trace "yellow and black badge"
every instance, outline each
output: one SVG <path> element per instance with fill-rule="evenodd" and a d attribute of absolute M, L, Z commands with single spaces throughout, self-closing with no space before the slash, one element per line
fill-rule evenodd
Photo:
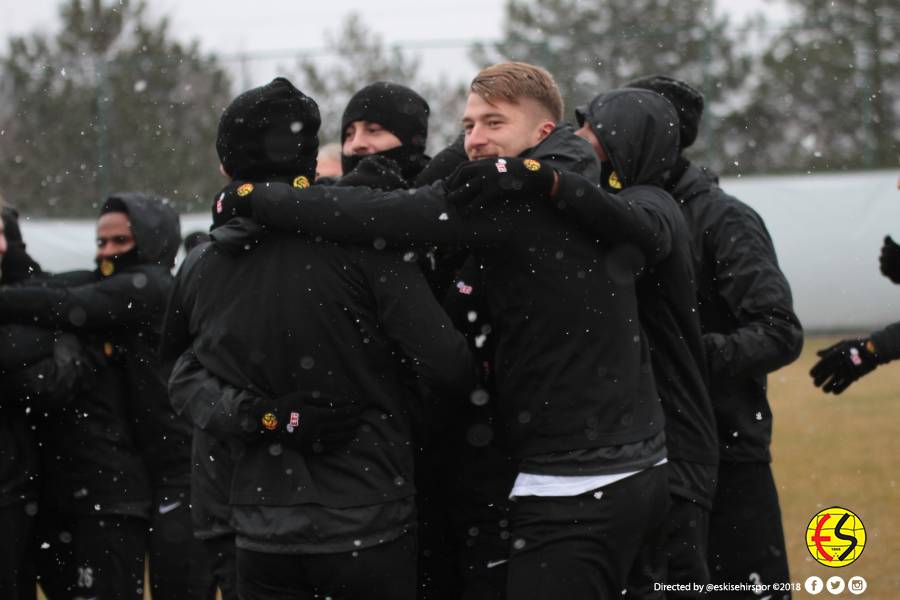
<path fill-rule="evenodd" d="M 237 188 L 236 192 L 239 197 L 244 197 L 248 195 L 252 192 L 254 188 L 252 184 L 248 182 L 243 184 Z"/>
<path fill-rule="evenodd" d="M 294 188 L 304 189 L 309 187 L 310 183 L 307 177 L 301 175 L 294 178 L 293 183 Z"/>
<path fill-rule="evenodd" d="M 541 166 L 538 160 L 530 159 L 526 159 L 522 162 L 525 168 L 531 171 L 535 171 L 535 172 L 539 170 Z"/>
<path fill-rule="evenodd" d="M 836 568 L 849 565 L 856 561 L 863 552 L 866 542 L 866 532 L 863 524 L 859 517 L 848 509 L 837 507 L 832 507 L 821 511 L 814 516 L 809 523 L 806 533 L 806 544 L 810 553 L 816 561 L 823 565 Z"/>
<path fill-rule="evenodd" d="M 113 274 L 115 270 L 115 266 L 113 261 L 105 258 L 100 261 L 99 269 L 102 276 L 109 276 Z"/>
<path fill-rule="evenodd" d="M 261 422 L 264 428 L 270 431 L 276 429 L 278 425 L 278 421 L 275 415 L 270 412 L 266 412 L 262 417 Z"/>
<path fill-rule="evenodd" d="M 610 175 L 608 179 L 608 183 L 609 187 L 617 190 L 621 190 L 623 186 L 620 180 L 616 171 L 613 171 Z"/>
<path fill-rule="evenodd" d="M 105 356 L 108 357 L 112 357 L 114 353 L 114 347 L 112 343 L 107 341 L 108 342 L 104 342 L 103 347 L 103 351 Z"/>

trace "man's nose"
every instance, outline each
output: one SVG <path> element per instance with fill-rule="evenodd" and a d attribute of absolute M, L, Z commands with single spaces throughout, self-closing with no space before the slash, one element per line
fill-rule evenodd
<path fill-rule="evenodd" d="M 349 147 L 350 155 L 363 154 L 367 153 L 369 148 L 368 142 L 365 136 L 355 135 L 350 139 Z"/>

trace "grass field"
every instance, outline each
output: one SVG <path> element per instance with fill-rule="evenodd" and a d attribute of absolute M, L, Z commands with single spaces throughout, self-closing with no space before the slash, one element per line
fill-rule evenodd
<path fill-rule="evenodd" d="M 816 360 L 816 351 L 834 342 L 837 338 L 808 338 L 801 359 L 769 377 L 769 395 L 774 414 L 773 467 L 779 491 L 792 579 L 801 582 L 813 574 L 825 579 L 838 574 L 846 580 L 855 574 L 865 577 L 869 585 L 862 598 L 892 600 L 900 598 L 900 474 L 897 457 L 900 452 L 900 364 L 883 366 L 854 384 L 840 396 L 826 395 L 812 385 L 808 372 Z M 822 566 L 812 559 L 805 546 L 805 529 L 810 519 L 820 510 L 835 505 L 850 509 L 862 519 L 867 533 L 866 549 L 854 564 L 838 569 Z M 810 596 L 800 591 L 799 597 Z"/>
<path fill-rule="evenodd" d="M 868 590 L 860 597 L 872 600 L 900 600 L 900 493 L 898 459 L 900 448 L 900 363 L 882 367 L 853 385 L 840 396 L 826 395 L 812 385 L 808 372 L 816 359 L 816 351 L 834 342 L 837 338 L 808 338 L 802 356 L 793 364 L 769 376 L 770 398 L 774 415 L 773 467 L 779 491 L 792 580 L 801 583 L 810 575 L 817 575 L 824 580 L 833 575 L 841 575 L 845 580 L 854 575 L 862 575 L 868 582 Z M 821 510 L 836 505 L 850 509 L 862 519 L 867 531 L 866 549 L 854 564 L 838 569 L 828 568 L 814 561 L 805 547 L 805 531 L 810 518 Z M 812 597 L 801 590 L 794 597 Z M 841 596 L 854 597 L 847 590 Z M 831 597 L 826 591 L 818 597 Z"/>

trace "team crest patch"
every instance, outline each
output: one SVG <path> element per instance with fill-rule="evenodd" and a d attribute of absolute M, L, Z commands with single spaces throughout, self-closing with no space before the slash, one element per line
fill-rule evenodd
<path fill-rule="evenodd" d="M 806 545 L 813 558 L 822 565 L 835 568 L 850 565 L 859 558 L 866 546 L 866 529 L 858 515 L 845 508 L 836 506 L 822 510 L 811 519 L 807 527 L 806 536 Z"/>
<path fill-rule="evenodd" d="M 115 266 L 113 262 L 107 259 L 102 259 L 99 266 L 100 272 L 103 276 L 109 276 L 113 274 L 115 270 Z"/>
<path fill-rule="evenodd" d="M 507 161 L 502 158 L 498 158 L 495 164 L 496 169 L 500 173 L 507 173 Z"/>
<path fill-rule="evenodd" d="M 540 165 L 539 161 L 532 159 L 525 159 L 522 164 L 530 171 L 536 172 L 540 169 Z"/>
<path fill-rule="evenodd" d="M 473 292 L 473 287 L 465 283 L 465 282 L 461 280 L 456 283 L 456 286 L 460 294 L 467 295 L 471 295 Z"/>
<path fill-rule="evenodd" d="M 276 429 L 278 425 L 278 421 L 275 415 L 270 412 L 266 412 L 262 417 L 261 421 L 264 428 L 270 431 Z"/>
<path fill-rule="evenodd" d="M 238 187 L 236 192 L 239 197 L 244 197 L 250 194 L 254 190 L 252 183 L 245 183 Z"/>
<path fill-rule="evenodd" d="M 114 350 L 113 344 L 110 342 L 104 342 L 103 347 L 103 352 L 106 357 L 112 357 Z"/>
<path fill-rule="evenodd" d="M 292 183 L 293 187 L 300 189 L 305 189 L 309 187 L 310 183 L 307 177 L 301 175 L 295 178 Z"/>
<path fill-rule="evenodd" d="M 221 214 L 224 210 L 223 206 L 223 202 L 225 197 L 225 193 L 223 192 L 222 192 L 217 200 L 216 205 L 216 212 L 217 214 Z"/>
<path fill-rule="evenodd" d="M 610 175 L 608 179 L 608 183 L 611 188 L 618 190 L 622 189 L 622 184 L 617 174 L 614 170 Z"/>

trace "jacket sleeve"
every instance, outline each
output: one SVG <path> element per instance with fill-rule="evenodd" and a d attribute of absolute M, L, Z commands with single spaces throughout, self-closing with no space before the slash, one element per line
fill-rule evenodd
<path fill-rule="evenodd" d="M 191 330 L 190 316 L 193 312 L 194 290 L 191 286 L 203 278 L 201 273 L 207 251 L 211 248 L 211 243 L 205 243 L 193 249 L 183 261 L 173 281 L 167 302 L 160 339 L 160 358 L 164 364 L 173 364 L 192 344 L 194 334 Z"/>
<path fill-rule="evenodd" d="M 165 303 L 163 292 L 152 275 L 139 271 L 122 273 L 89 283 L 67 287 L 26 286 L 18 287 L 5 287 L 0 290 L 0 322 L 32 323 L 45 327 L 73 330 L 83 329 L 88 330 L 104 329 L 148 319 L 161 310 Z"/>
<path fill-rule="evenodd" d="M 889 362 L 900 358 L 900 322 L 889 325 L 880 331 L 872 333 L 871 338 L 875 346 L 879 361 Z"/>
<path fill-rule="evenodd" d="M 424 384 L 435 391 L 449 395 L 470 393 L 476 383 L 474 361 L 464 336 L 456 330 L 445 312 L 435 299 L 424 277 L 415 263 L 406 262 L 391 254 L 373 256 L 365 271 L 376 301 L 379 320 L 388 336 L 397 343 L 405 357 L 410 360 L 412 368 Z"/>
<path fill-rule="evenodd" d="M 422 244 L 451 245 L 488 244 L 503 240 L 509 233 L 489 217 L 463 220 L 453 206 L 448 204 L 443 184 L 439 182 L 432 185 L 411 190 L 381 192 L 364 187 L 313 186 L 305 189 L 296 189 L 284 183 L 258 184 L 251 195 L 254 218 L 266 226 L 285 231 L 320 236 L 333 241 L 395 247 Z"/>
<path fill-rule="evenodd" d="M 0 371 L 5 372 L 13 371 L 36 362 L 52 355 L 54 341 L 58 335 L 52 331 L 31 325 L 17 324 L 0 325 Z"/>
<path fill-rule="evenodd" d="M 255 423 L 251 423 L 247 417 L 249 410 L 261 397 L 260 393 L 231 386 L 205 369 L 192 351 L 188 350 L 176 361 L 169 380 L 169 391 L 170 403 L 177 414 L 185 416 L 197 427 L 206 431 L 215 437 L 222 439 L 246 435 L 246 428 L 255 429 Z"/>
<path fill-rule="evenodd" d="M 635 244 L 641 251 L 648 264 L 655 264 L 667 257 L 671 251 L 673 220 L 680 217 L 679 210 L 673 199 L 662 189 L 650 186 L 635 186 L 627 188 L 614 195 L 597 186 L 583 176 L 569 172 L 560 172 L 557 200 L 558 205 L 572 221 L 599 238 L 604 244 L 617 244 L 626 243 Z"/>
<path fill-rule="evenodd" d="M 721 211 L 715 217 L 715 226 L 708 229 L 706 237 L 707 252 L 715 258 L 715 279 L 719 298 L 726 304 L 738 327 L 729 333 L 709 332 L 704 335 L 704 343 L 708 358 L 711 376 L 750 376 L 766 374 L 793 362 L 801 353 L 803 337 L 801 325 L 793 311 L 791 291 L 788 282 L 779 268 L 773 244 L 762 220 L 750 207 L 736 201 L 725 199 L 716 202 Z"/>
<path fill-rule="evenodd" d="M 172 364 L 190 347 L 192 339 L 189 327 L 189 315 L 183 295 L 184 280 L 184 264 L 176 277 L 168 300 L 161 333 L 159 354 L 163 364 Z"/>

